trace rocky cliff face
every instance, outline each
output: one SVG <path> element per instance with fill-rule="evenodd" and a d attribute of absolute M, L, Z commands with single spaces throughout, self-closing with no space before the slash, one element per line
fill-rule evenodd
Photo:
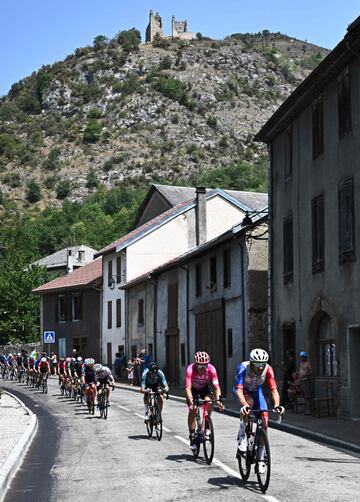
<path fill-rule="evenodd" d="M 129 49 L 115 39 L 110 41 L 99 40 L 93 46 L 78 50 L 62 62 L 43 68 L 28 78 L 14 85 L 8 95 L 0 101 L 0 190 L 10 199 L 21 199 L 28 195 L 30 186 L 41 189 L 41 196 L 27 199 L 39 205 L 59 202 L 64 196 L 79 201 L 100 182 L 109 187 L 125 181 L 185 178 L 196 172 L 227 165 L 239 160 L 257 161 L 265 156 L 264 146 L 253 143 L 252 137 L 292 91 L 327 53 L 325 49 L 281 35 L 265 33 L 255 35 L 236 35 L 222 41 L 197 40 L 190 43 L 162 41 L 157 48 L 148 44 Z"/>

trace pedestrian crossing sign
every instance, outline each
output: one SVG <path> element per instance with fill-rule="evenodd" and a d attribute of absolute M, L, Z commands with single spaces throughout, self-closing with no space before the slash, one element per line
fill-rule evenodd
<path fill-rule="evenodd" d="M 44 343 L 55 343 L 55 331 L 44 331 L 43 334 L 43 339 Z"/>

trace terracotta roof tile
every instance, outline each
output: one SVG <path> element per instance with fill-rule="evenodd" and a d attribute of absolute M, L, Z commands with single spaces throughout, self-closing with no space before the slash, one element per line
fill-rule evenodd
<path fill-rule="evenodd" d="M 39 294 L 61 289 L 68 289 L 77 287 L 90 285 L 102 276 L 102 259 L 100 258 L 82 267 L 67 275 L 55 279 L 47 283 L 32 290 L 35 293 L 39 293 Z"/>

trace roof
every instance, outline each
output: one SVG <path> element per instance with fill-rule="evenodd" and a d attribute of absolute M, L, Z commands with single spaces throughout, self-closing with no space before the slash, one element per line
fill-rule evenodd
<path fill-rule="evenodd" d="M 306 108 L 317 96 L 328 82 L 341 72 L 349 63 L 352 59 L 357 58 L 360 48 L 360 16 L 347 28 L 347 33 L 343 39 L 294 91 L 270 118 L 255 136 L 253 140 L 258 141 L 269 142 L 286 128 L 298 114 Z"/>
<path fill-rule="evenodd" d="M 121 289 L 127 289 L 143 282 L 151 277 L 188 261 L 193 258 L 203 255 L 211 249 L 241 234 L 249 226 L 240 224 L 235 225 L 229 230 L 209 241 L 188 251 L 180 256 L 173 259 L 133 279 L 124 285 Z M 265 207 L 256 214 L 252 219 L 254 226 L 263 223 L 268 218 L 268 207 Z"/>
<path fill-rule="evenodd" d="M 151 220 L 136 228 L 127 234 L 103 248 L 99 252 L 95 254 L 95 257 L 108 254 L 116 251 L 117 252 L 131 244 L 182 213 L 196 206 L 195 189 L 191 188 L 193 192 L 191 198 L 181 202 L 175 206 L 157 216 Z M 219 195 L 244 211 L 251 211 L 260 209 L 267 205 L 268 198 L 267 194 L 248 192 L 240 192 L 229 190 L 226 191 L 218 188 L 217 189 L 207 190 L 206 198 L 208 199 L 214 196 Z M 252 206 L 248 205 L 246 202 L 252 203 Z M 169 187 L 172 188 L 185 188 L 183 187 Z M 185 193 L 190 193 L 186 191 Z"/>
<path fill-rule="evenodd" d="M 77 267 L 81 267 L 90 261 L 92 261 L 94 254 L 98 251 L 94 249 L 85 245 L 81 245 L 77 246 L 70 246 L 60 250 L 37 261 L 32 264 L 48 268 L 58 268 L 67 266 L 67 259 L 68 253 L 70 250 L 74 259 L 73 262 L 73 266 Z M 85 259 L 80 261 L 78 252 L 81 250 L 85 251 Z"/>
<path fill-rule="evenodd" d="M 102 258 L 95 260 L 67 275 L 55 279 L 47 283 L 32 290 L 33 293 L 42 294 L 50 293 L 55 291 L 90 287 L 102 277 Z"/>

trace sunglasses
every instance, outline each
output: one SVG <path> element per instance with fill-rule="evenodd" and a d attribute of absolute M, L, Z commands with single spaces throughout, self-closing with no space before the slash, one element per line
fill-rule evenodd
<path fill-rule="evenodd" d="M 263 364 L 251 363 L 252 367 L 256 369 L 263 370 L 265 367 L 265 365 Z"/>
<path fill-rule="evenodd" d="M 205 369 L 209 366 L 206 364 L 196 364 L 196 367 L 199 369 Z"/>

